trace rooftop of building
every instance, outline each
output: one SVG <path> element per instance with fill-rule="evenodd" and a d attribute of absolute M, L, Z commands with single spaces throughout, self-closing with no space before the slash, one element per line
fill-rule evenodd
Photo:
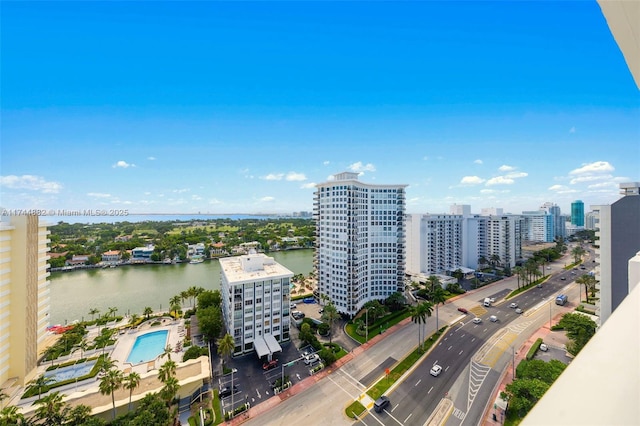
<path fill-rule="evenodd" d="M 250 253 L 250 254 L 219 259 L 220 266 L 224 275 L 229 282 L 261 281 L 270 278 L 286 276 L 294 276 L 293 272 L 277 262 L 272 258 L 262 253 Z"/>

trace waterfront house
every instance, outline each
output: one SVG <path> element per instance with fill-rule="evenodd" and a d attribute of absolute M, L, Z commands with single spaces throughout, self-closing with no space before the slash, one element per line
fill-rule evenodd
<path fill-rule="evenodd" d="M 102 255 L 102 262 L 109 263 L 118 263 L 121 259 L 120 251 L 116 250 L 112 250 L 110 251 L 104 252 Z"/>
<path fill-rule="evenodd" d="M 84 265 L 85 264 L 89 261 L 89 255 L 73 255 L 71 259 L 68 260 L 64 263 L 68 266 Z"/>

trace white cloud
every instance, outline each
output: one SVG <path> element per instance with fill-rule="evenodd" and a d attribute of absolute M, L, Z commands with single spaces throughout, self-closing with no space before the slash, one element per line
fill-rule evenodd
<path fill-rule="evenodd" d="M 581 176 L 571 179 L 570 183 L 575 184 L 585 182 L 590 182 L 602 180 L 612 179 L 614 177 L 613 176 L 609 174 L 603 175 L 590 175 L 586 174 L 588 175 Z"/>
<path fill-rule="evenodd" d="M 596 162 L 583 164 L 583 166 L 577 169 L 572 170 L 569 174 L 571 175 L 586 174 L 598 173 L 605 172 L 611 172 L 616 169 L 608 162 L 604 161 L 598 161 Z"/>
<path fill-rule="evenodd" d="M 370 163 L 369 163 L 365 165 L 361 162 L 357 162 L 348 166 L 348 170 L 349 169 L 354 172 L 363 172 L 367 171 L 372 172 L 376 171 L 376 169 L 374 165 Z"/>
<path fill-rule="evenodd" d="M 615 181 L 605 181 L 607 182 L 602 182 L 589 185 L 588 186 L 589 189 L 610 188 L 618 188 L 618 183 Z"/>
<path fill-rule="evenodd" d="M 568 187 L 564 185 L 555 184 L 548 188 L 548 190 L 556 192 L 558 194 L 566 194 L 573 193 L 577 192 L 577 191 Z"/>
<path fill-rule="evenodd" d="M 576 132 L 576 130 L 575 126 L 573 126 L 569 129 L 569 133 L 572 134 Z"/>
<path fill-rule="evenodd" d="M 424 161 L 428 161 L 429 159 L 429 157 L 428 156 L 424 156 L 423 159 Z"/>
<path fill-rule="evenodd" d="M 502 185 L 513 184 L 515 181 L 512 179 L 505 176 L 498 176 L 488 180 L 486 183 L 487 186 L 498 185 Z"/>
<path fill-rule="evenodd" d="M 175 189 L 171 191 L 174 193 L 183 193 L 188 192 L 191 190 L 188 188 L 184 188 L 180 189 Z"/>
<path fill-rule="evenodd" d="M 309 183 L 302 184 L 301 187 L 303 189 L 315 189 L 316 185 L 317 184 L 313 182 L 309 182 Z"/>
<path fill-rule="evenodd" d="M 58 193 L 63 187 L 60 183 L 52 181 L 47 181 L 43 178 L 39 176 L 29 175 L 15 176 L 17 175 L 10 175 L 6 176 L 0 176 L 0 186 L 2 186 L 11 189 L 25 189 L 44 192 L 42 193 Z"/>
<path fill-rule="evenodd" d="M 209 200 L 209 204 L 214 205 L 218 205 L 223 203 L 219 200 L 215 198 Z"/>
<path fill-rule="evenodd" d="M 289 172 L 286 177 L 286 180 L 289 181 L 302 181 L 307 180 L 307 177 L 302 173 L 293 172 Z"/>
<path fill-rule="evenodd" d="M 483 161 L 481 159 L 476 159 L 475 161 L 474 159 L 474 164 L 481 164 L 479 165 L 483 164 Z"/>
<path fill-rule="evenodd" d="M 482 189 L 481 188 L 480 193 L 485 194 L 491 194 L 499 192 L 497 190 L 489 189 Z"/>
<path fill-rule="evenodd" d="M 465 176 L 461 179 L 460 184 L 465 185 L 475 185 L 483 183 L 485 180 L 477 176 Z"/>
<path fill-rule="evenodd" d="M 512 172 L 514 173 L 509 173 L 505 175 L 505 177 L 511 179 L 520 178 L 528 176 L 528 173 L 524 172 Z"/>
<path fill-rule="evenodd" d="M 275 200 L 275 197 L 269 196 L 265 196 L 260 199 L 261 202 L 271 202 Z"/>
<path fill-rule="evenodd" d="M 323 164 L 324 165 L 326 166 L 330 164 L 330 161 L 324 161 Z"/>
<path fill-rule="evenodd" d="M 147 159 L 151 161 L 157 160 L 156 159 L 156 158 L 152 156 L 147 157 Z"/>
<path fill-rule="evenodd" d="M 111 194 L 105 193 L 96 193 L 90 192 L 92 193 L 87 193 L 88 196 L 98 198 L 107 198 L 111 197 Z"/>
<path fill-rule="evenodd" d="M 202 200 L 202 197 L 198 195 L 193 194 L 191 198 L 194 201 L 198 201 Z"/>
<path fill-rule="evenodd" d="M 131 163 L 127 163 L 126 161 L 122 160 L 119 161 L 112 165 L 113 168 L 123 168 L 136 167 L 135 164 Z"/>
<path fill-rule="evenodd" d="M 275 173 L 271 173 L 267 175 L 261 178 L 261 179 L 268 180 L 276 180 L 278 181 L 283 179 L 284 175 L 283 173 L 273 174 Z"/>
<path fill-rule="evenodd" d="M 499 170 L 504 172 L 507 171 L 511 171 L 515 170 L 515 167 L 507 165 L 503 165 L 499 167 Z"/>

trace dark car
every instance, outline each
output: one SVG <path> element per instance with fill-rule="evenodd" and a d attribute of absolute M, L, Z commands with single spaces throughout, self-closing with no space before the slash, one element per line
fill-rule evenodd
<path fill-rule="evenodd" d="M 383 411 L 390 403 L 390 401 L 388 397 L 383 395 L 375 401 L 374 406 L 374 410 L 379 413 Z"/>
<path fill-rule="evenodd" d="M 274 368 L 277 367 L 277 360 L 270 360 L 272 361 L 265 362 L 263 365 L 263 370 L 265 370 L 266 371 Z"/>
<path fill-rule="evenodd" d="M 459 312 L 465 313 L 463 314 L 468 314 L 468 310 L 466 308 L 460 307 L 458 309 Z"/>
<path fill-rule="evenodd" d="M 234 394 L 238 392 L 239 390 L 236 384 L 233 387 L 233 392 L 232 389 L 228 386 L 223 387 L 225 388 L 220 389 L 219 396 L 220 398 L 224 398 L 229 396 L 233 393 Z"/>

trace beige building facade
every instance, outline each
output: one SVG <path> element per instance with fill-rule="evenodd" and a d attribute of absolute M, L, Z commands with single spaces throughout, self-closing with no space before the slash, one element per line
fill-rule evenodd
<path fill-rule="evenodd" d="M 49 232 L 46 225 L 41 223 L 38 216 L 13 216 L 4 218 L 0 223 L 0 387 L 5 392 L 13 387 L 23 386 L 34 378 L 40 353 L 44 348 L 49 318 L 48 245 L 50 241 L 48 238 Z"/>

